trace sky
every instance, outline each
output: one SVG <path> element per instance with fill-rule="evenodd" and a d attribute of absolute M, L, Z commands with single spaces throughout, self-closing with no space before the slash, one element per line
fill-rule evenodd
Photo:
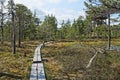
<path fill-rule="evenodd" d="M 15 3 L 23 4 L 33 11 L 33 12 L 36 11 L 37 16 L 43 20 L 44 16 L 49 14 L 49 15 L 53 14 L 57 19 L 59 23 L 63 20 L 65 20 L 65 21 L 69 19 L 72 21 L 74 19 L 76 19 L 80 16 L 84 16 L 85 18 L 84 5 L 84 0 L 14 0 Z"/>

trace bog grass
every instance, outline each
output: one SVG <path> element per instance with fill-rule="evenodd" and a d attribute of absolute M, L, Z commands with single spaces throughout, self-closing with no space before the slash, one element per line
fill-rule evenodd
<path fill-rule="evenodd" d="M 18 79 L 23 80 L 29 80 L 30 71 L 32 62 L 33 54 L 34 56 L 34 51 L 36 47 L 36 46 L 40 44 L 40 41 L 24 41 L 26 42 L 22 42 L 22 44 L 20 48 L 17 47 L 17 52 L 18 53 L 14 54 L 12 52 L 11 42 L 3 42 L 5 43 L 1 46 L 0 47 L 0 80 L 20 80 Z M 28 55 L 24 56 L 24 54 L 25 53 Z"/>
<path fill-rule="evenodd" d="M 47 79 L 50 80 L 85 80 L 119 80 L 120 78 L 120 52 L 116 51 L 107 51 L 104 53 L 99 53 L 93 62 L 90 68 L 88 69 L 86 69 L 86 67 L 90 59 L 95 53 L 96 52 L 94 48 L 104 48 L 106 45 L 107 41 L 84 41 L 80 42 L 58 42 L 46 45 L 44 49 L 42 49 L 42 54 L 43 58 L 47 59 L 49 61 L 45 62 L 45 71 L 47 75 Z M 111 43 L 117 44 L 119 43 L 117 39 L 116 43 L 114 42 L 115 40 Z"/>

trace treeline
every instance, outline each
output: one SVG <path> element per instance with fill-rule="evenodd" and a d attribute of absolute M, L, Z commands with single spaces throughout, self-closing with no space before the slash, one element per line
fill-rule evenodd
<path fill-rule="evenodd" d="M 42 23 L 39 18 L 36 17 L 36 13 L 34 11 L 34 13 L 24 5 L 22 4 L 16 4 L 14 5 L 14 9 L 15 19 L 14 17 L 15 23 L 14 21 L 15 27 L 15 33 L 16 39 L 18 42 L 19 47 L 20 47 L 21 41 L 28 40 L 36 40 L 40 39 L 45 41 L 54 40 L 76 40 L 89 39 L 93 38 L 92 39 L 96 38 L 97 39 L 107 39 L 107 25 L 105 21 L 99 22 L 92 22 L 90 18 L 88 17 L 84 18 L 81 16 L 77 19 L 71 22 L 69 19 L 66 21 L 63 20 L 60 28 L 56 27 L 58 26 L 58 22 L 55 16 L 53 15 L 49 15 L 45 16 L 44 20 Z M 9 2 L 8 1 L 8 5 L 6 7 L 7 9 L 5 14 L 4 11 L 4 3 L 1 2 L 0 22 L 0 34 L 1 32 L 0 37 L 1 43 L 2 45 L 5 40 L 10 41 L 12 40 L 12 33 L 13 31 L 11 18 L 10 11 L 11 10 Z M 120 24 L 113 26 L 111 26 L 111 37 L 117 38 L 120 37 Z"/>
<path fill-rule="evenodd" d="M 81 16 L 77 19 L 72 22 L 69 19 L 66 21 L 63 20 L 59 29 L 57 26 L 58 26 L 57 21 L 55 17 L 56 16 L 51 15 L 47 15 L 49 16 L 46 16 L 43 22 L 37 27 L 38 33 L 37 37 L 38 39 L 49 40 L 47 41 L 52 40 L 76 40 L 91 39 L 101 39 L 106 40 L 108 36 L 108 28 L 107 23 L 106 21 L 100 22 L 92 22 L 89 18 L 85 18 L 85 19 Z M 120 36 L 120 24 L 116 25 L 111 26 L 111 37 L 114 38 L 119 38 Z"/>
<path fill-rule="evenodd" d="M 34 39 L 36 35 L 36 26 L 39 25 L 40 21 L 40 19 L 36 17 L 36 15 L 32 13 L 33 12 L 24 5 L 22 4 L 15 4 L 14 7 L 14 20 L 15 30 L 16 38 L 19 42 L 20 44 L 21 40 L 27 40 Z M 0 37 L 2 43 L 4 42 L 2 41 L 8 40 L 6 41 L 11 41 L 12 39 L 12 35 L 13 27 L 11 17 L 12 19 L 11 10 L 11 5 L 10 7 L 11 3 L 10 5 L 8 1 L 8 3 L 5 7 L 8 9 L 4 9 L 2 6 L 4 6 L 2 2 L 1 4 L 1 10 L 2 8 L 0 15 L 0 24 L 1 22 L 0 27 L 1 27 L 0 32 L 1 32 Z M 8 11 L 6 12 L 4 12 L 4 10 Z"/>
<path fill-rule="evenodd" d="M 21 47 L 21 42 L 25 40 L 33 40 L 35 38 L 36 34 L 36 26 L 39 25 L 40 21 L 40 19 L 36 17 L 36 14 L 32 13 L 33 12 L 24 5 L 22 4 L 15 4 L 13 0 L 9 0 L 7 4 L 8 5 L 5 5 L 5 1 L 3 0 L 1 1 L 0 2 L 0 29 L 1 27 L 0 32 L 1 34 L 0 35 L 1 45 L 5 44 L 4 43 L 4 41 L 10 41 L 11 43 L 11 45 L 13 49 L 12 48 L 14 55 L 16 52 L 16 46 L 17 46 L 16 44 L 18 43 L 18 47 Z"/>

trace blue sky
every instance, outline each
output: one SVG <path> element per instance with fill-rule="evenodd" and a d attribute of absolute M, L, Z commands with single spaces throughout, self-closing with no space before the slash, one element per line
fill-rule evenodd
<path fill-rule="evenodd" d="M 41 18 L 43 18 L 43 16 L 50 14 L 51 14 L 55 15 L 58 21 L 59 22 L 63 20 L 69 20 L 67 19 L 73 20 L 74 18 L 77 19 L 81 14 L 81 16 L 85 16 L 85 13 L 83 9 L 84 9 L 84 0 L 14 0 L 15 3 L 18 3 L 26 5 L 27 7 L 33 11 L 36 10 L 37 15 Z"/>

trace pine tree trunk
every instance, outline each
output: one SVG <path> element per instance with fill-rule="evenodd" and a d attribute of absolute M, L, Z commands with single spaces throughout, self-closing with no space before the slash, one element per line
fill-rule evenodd
<path fill-rule="evenodd" d="M 14 11 L 13 7 L 14 3 L 13 5 L 13 0 L 11 0 L 11 6 L 12 10 L 11 8 L 12 12 L 11 10 L 12 14 L 11 12 L 12 16 L 12 44 L 13 50 L 13 54 L 16 54 L 16 34 L 15 36 L 16 32 L 15 34 L 15 28 L 14 17 L 15 17 L 14 13 L 13 9 Z"/>
<path fill-rule="evenodd" d="M 4 40 L 3 37 L 4 39 L 3 27 L 2 25 L 1 28 L 1 44 L 5 43 L 4 42 Z"/>
<path fill-rule="evenodd" d="M 21 20 L 19 16 L 19 25 L 18 38 L 18 47 L 22 46 L 21 45 L 21 24 L 20 20 Z"/>
<path fill-rule="evenodd" d="M 110 22 L 110 13 L 108 16 L 108 48 L 110 51 L 111 41 L 111 35 Z"/>
<path fill-rule="evenodd" d="M 1 44 L 5 43 L 4 42 L 4 38 L 3 40 L 4 37 L 3 28 L 3 26 L 4 15 L 3 12 L 3 2 L 1 2 Z"/>

